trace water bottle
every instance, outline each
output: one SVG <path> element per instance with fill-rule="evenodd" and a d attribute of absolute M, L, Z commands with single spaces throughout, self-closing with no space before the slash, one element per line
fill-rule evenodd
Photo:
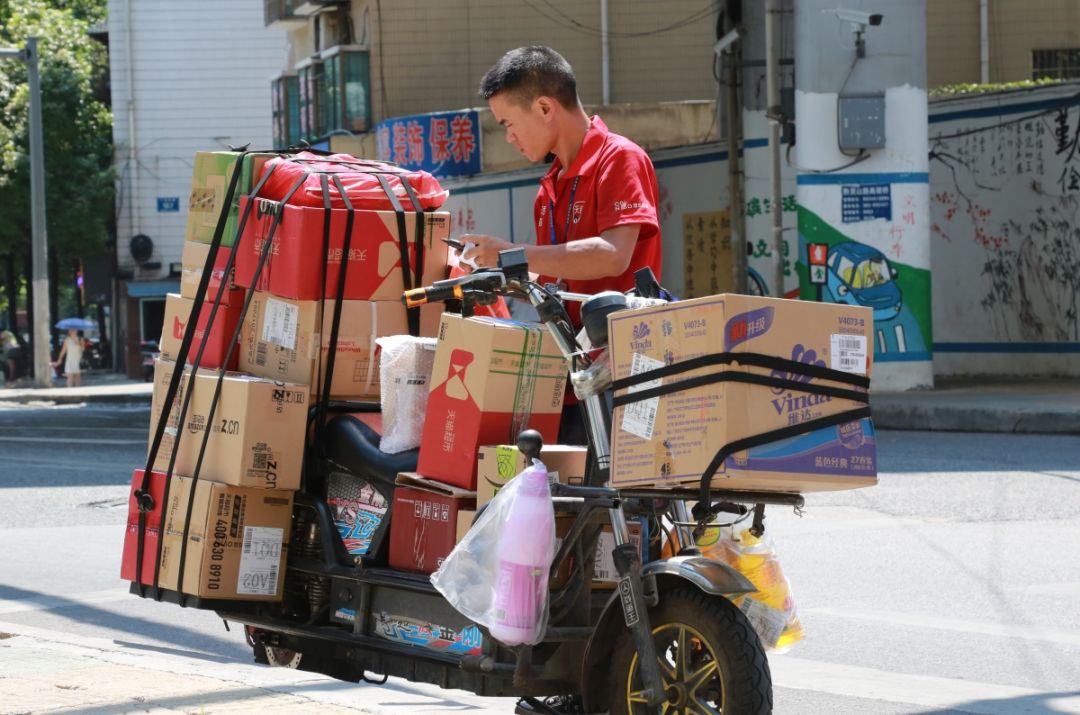
<path fill-rule="evenodd" d="M 554 519 L 547 470 L 538 460 L 516 477 L 518 484 L 498 541 L 498 573 L 495 592 L 494 622 L 489 629 L 494 638 L 507 645 L 537 642 L 541 633 L 546 603 L 550 567 L 554 557 Z"/>

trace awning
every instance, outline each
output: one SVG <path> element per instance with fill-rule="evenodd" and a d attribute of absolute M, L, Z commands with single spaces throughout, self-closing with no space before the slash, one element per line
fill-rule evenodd
<path fill-rule="evenodd" d="M 126 288 L 128 297 L 137 298 L 158 297 L 162 297 L 169 293 L 179 293 L 180 288 L 180 284 L 179 280 L 155 280 L 153 281 L 130 281 L 126 283 Z"/>

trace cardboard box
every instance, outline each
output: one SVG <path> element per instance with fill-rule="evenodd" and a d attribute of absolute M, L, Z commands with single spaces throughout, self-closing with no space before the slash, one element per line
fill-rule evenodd
<path fill-rule="evenodd" d="M 220 304 L 211 325 L 210 320 L 213 304 L 205 301 L 200 311 L 195 333 L 187 358 L 187 364 L 193 364 L 202 344 L 206 342 L 206 349 L 202 356 L 200 367 L 218 370 L 225 362 L 231 341 L 242 311 L 243 299 L 241 289 L 240 295 L 231 299 L 228 305 Z M 176 294 L 167 294 L 163 327 L 159 347 L 162 358 L 172 361 L 177 359 L 194 301 Z M 240 349 L 235 349 L 226 369 L 236 370 Z"/>
<path fill-rule="evenodd" d="M 615 544 L 612 526 L 605 524 L 597 541 L 594 565 L 592 588 L 597 589 L 613 588 L 618 580 L 618 574 L 615 568 L 612 554 Z M 647 537 L 643 537 L 647 532 L 642 522 L 632 518 L 627 523 L 630 535 L 630 542 L 636 546 L 644 564 L 644 545 L 647 541 Z M 576 520 L 576 514 L 557 514 L 555 520 L 556 552 Z M 569 577 L 573 569 L 577 568 L 572 555 L 565 565 L 554 574 L 549 583 L 549 589 L 560 589 Z"/>
<path fill-rule="evenodd" d="M 198 289 L 210 253 L 210 245 L 194 241 L 185 241 L 181 257 L 182 266 L 180 284 L 180 296 L 193 300 L 198 294 Z M 226 274 L 225 269 L 233 249 L 221 245 L 216 255 L 205 298 L 206 302 L 212 304 L 223 280 L 226 284 L 226 290 L 222 297 L 222 305 L 230 305 L 238 299 L 241 304 L 245 293 L 241 290 L 237 291 L 234 279 L 235 266 Z"/>
<path fill-rule="evenodd" d="M 871 374 L 873 318 L 870 308 L 725 294 L 610 315 L 609 320 L 610 349 L 615 380 L 707 354 L 755 352 L 865 375 Z M 716 382 L 615 408 L 611 482 L 618 485 L 695 484 L 720 447 L 732 441 L 865 406 L 856 401 L 736 382 Z M 866 419 L 812 432 L 730 456 L 720 468 L 713 482 L 717 488 L 783 491 L 828 491 L 876 484 L 876 453 L 872 421 Z M 639 386 L 637 390 L 728 370 L 768 375 L 768 369 L 733 365 L 700 368 Z M 792 374 L 791 378 L 809 382 L 811 378 Z M 825 382 L 849 390 L 850 384 Z"/>
<path fill-rule="evenodd" d="M 221 394 L 213 417 L 210 437 L 198 477 L 218 483 L 267 489 L 292 490 L 299 488 L 309 399 L 307 386 L 272 381 L 238 373 L 226 373 L 222 382 Z M 201 369 L 192 383 L 188 366 L 175 400 L 166 417 L 167 427 L 154 465 L 155 469 L 166 470 L 178 437 L 179 446 L 174 473 L 193 475 L 204 435 L 210 422 L 208 416 L 217 381 L 217 373 Z M 153 434 L 162 411 L 169 382 L 176 367 L 175 363 L 160 358 L 155 364 L 155 380 L 150 420 L 150 433 Z M 182 430 L 177 423 L 185 389 L 194 389 Z"/>
<path fill-rule="evenodd" d="M 336 299 L 348 210 L 331 209 L 329 263 L 323 245 L 324 209 L 283 204 L 265 199 L 257 199 L 257 205 L 239 243 L 236 265 L 236 280 L 239 285 L 268 292 L 276 296 L 298 300 L 315 300 L 321 297 Z M 345 300 L 376 300 L 399 301 L 405 288 L 401 267 L 402 261 L 397 214 L 391 211 L 358 210 L 354 212 L 344 296 Z M 422 270 L 420 286 L 446 278 L 448 246 L 441 240 L 448 237 L 450 218 L 446 212 L 423 213 Z M 411 278 L 417 259 L 416 237 L 417 229 L 416 214 L 410 213 L 405 216 Z M 263 247 L 278 212 L 284 215 L 275 233 L 265 265 L 256 281 L 255 274 Z"/>
<path fill-rule="evenodd" d="M 567 377 L 566 363 L 554 340 L 544 326 L 496 319 L 443 314 L 441 322 L 417 468 L 420 474 L 470 490 L 476 489 L 476 463 L 478 446 L 485 444 L 516 443 L 518 434 L 528 428 L 539 430 L 546 442 L 555 443 L 557 438 Z"/>
<path fill-rule="evenodd" d="M 319 315 L 319 301 L 295 301 L 255 291 L 245 319 L 238 369 L 258 376 L 311 385 L 313 397 L 321 394 L 321 385 L 316 385 L 319 352 L 315 345 L 321 341 L 321 359 L 325 370 L 335 301 L 325 301 L 323 316 Z M 379 349 L 374 340 L 379 337 L 409 333 L 406 310 L 400 301 L 343 301 L 330 397 L 342 399 L 355 398 L 377 398 L 380 393 Z M 421 307 L 421 336 L 435 337 L 444 307 L 440 303 Z"/>
<path fill-rule="evenodd" d="M 230 181 L 239 153 L 219 150 L 219 152 L 196 152 L 193 169 L 192 188 L 189 198 L 185 240 L 211 244 Z M 249 154 L 244 161 L 222 238 L 222 246 L 232 247 L 237 240 L 238 218 L 238 207 L 240 198 L 249 194 L 265 163 L 276 154 Z"/>
<path fill-rule="evenodd" d="M 476 493 L 410 473 L 398 474 L 391 511 L 389 563 L 392 568 L 423 573 L 433 573 L 452 550 L 457 542 L 459 511 L 476 509 Z"/>
<path fill-rule="evenodd" d="M 161 532 L 161 519 L 163 511 L 163 497 L 165 482 L 165 473 L 157 470 L 151 472 L 147 488 L 154 502 L 153 509 L 146 514 L 143 559 L 139 579 L 142 584 L 152 586 L 158 546 Z M 139 530 L 139 509 L 135 497 L 135 491 L 142 486 L 144 470 L 136 469 L 133 473 L 129 499 L 127 522 L 122 552 L 121 579 L 132 582 L 136 580 L 137 549 Z"/>
<path fill-rule="evenodd" d="M 605 525 L 598 540 L 594 566 L 593 589 L 613 588 L 618 579 L 611 553 L 615 545 L 611 525 Z M 471 527 L 477 511 L 460 509 L 457 513 L 457 525 L 455 545 L 461 542 Z M 556 552 L 575 521 L 576 515 L 562 514 L 555 517 Z M 555 573 L 549 582 L 549 588 L 557 589 L 564 585 L 575 566 L 572 556 L 563 567 Z M 644 532 L 643 524 L 636 520 L 628 520 L 631 542 L 641 551 L 646 540 L 641 537 Z"/>
<path fill-rule="evenodd" d="M 187 544 L 183 570 L 183 592 L 197 597 L 230 600 L 280 601 L 292 518 L 293 493 L 285 491 L 243 488 L 176 476 L 171 487 L 166 512 L 159 584 L 172 592 L 180 589 L 180 557 L 183 544 Z M 185 534 L 184 525 L 189 501 L 194 501 L 189 528 Z"/>
<path fill-rule="evenodd" d="M 490 501 L 505 483 L 525 470 L 525 457 L 515 446 L 505 445 L 480 447 L 477 456 L 477 500 L 478 508 Z M 587 448 L 567 445 L 545 445 L 542 450 L 540 459 L 548 470 L 560 482 L 566 484 L 581 484 L 585 474 Z"/>

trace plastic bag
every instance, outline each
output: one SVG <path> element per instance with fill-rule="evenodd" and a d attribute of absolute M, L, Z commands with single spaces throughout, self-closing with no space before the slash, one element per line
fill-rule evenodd
<path fill-rule="evenodd" d="M 432 583 L 454 608 L 474 622 L 486 627 L 494 638 L 507 645 L 534 644 L 543 640 L 548 620 L 548 578 L 555 551 L 554 510 L 546 468 L 538 461 L 508 482 L 485 507 L 474 525 L 431 577 Z"/>
<path fill-rule="evenodd" d="M 736 533 L 731 526 L 709 527 L 695 543 L 705 557 L 728 564 L 737 570 L 757 588 L 757 592 L 741 595 L 731 600 L 748 617 L 766 650 L 777 653 L 784 653 L 806 636 L 799 618 L 789 582 L 783 572 L 769 531 L 759 538 L 753 536 L 747 528 Z M 664 553 L 670 553 L 666 545 Z"/>
<path fill-rule="evenodd" d="M 341 182 L 354 209 L 391 210 L 393 205 L 376 175 L 383 175 L 405 211 L 416 210 L 402 182 L 407 180 L 413 189 L 423 210 L 435 210 L 442 206 L 449 194 L 431 173 L 419 170 L 407 170 L 388 163 L 359 159 L 347 154 L 319 155 L 309 152 L 300 152 L 291 156 L 279 156 L 267 162 L 263 168 L 262 176 L 274 168 L 259 193 L 261 197 L 281 201 L 300 178 L 307 174 L 302 185 L 289 200 L 291 204 L 314 207 L 324 207 L 323 191 L 320 173 L 340 174 Z M 327 186 L 332 208 L 339 209 L 347 208 L 332 177 Z"/>
<path fill-rule="evenodd" d="M 381 408 L 383 421 L 383 433 L 379 447 L 383 453 L 397 453 L 418 447 L 421 440 L 429 388 L 434 362 L 436 339 L 401 335 L 376 338 L 376 344 L 381 348 L 380 373 Z"/>

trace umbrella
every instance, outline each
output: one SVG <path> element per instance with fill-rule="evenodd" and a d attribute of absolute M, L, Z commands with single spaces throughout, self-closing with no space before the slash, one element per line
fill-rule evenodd
<path fill-rule="evenodd" d="M 96 323 L 88 319 L 76 317 L 69 317 L 58 322 L 54 327 L 59 330 L 92 330 L 96 329 Z"/>

